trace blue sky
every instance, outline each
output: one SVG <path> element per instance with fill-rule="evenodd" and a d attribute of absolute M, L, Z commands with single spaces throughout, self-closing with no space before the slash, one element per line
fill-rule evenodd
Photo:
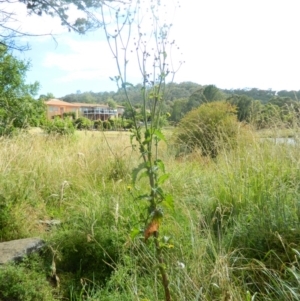
<path fill-rule="evenodd" d="M 226 0 L 206 0 L 188 1 L 181 1 L 181 7 L 177 9 L 174 17 L 173 13 L 167 14 L 173 21 L 172 35 L 181 49 L 171 55 L 174 62 L 181 60 L 185 61 L 175 78 L 175 82 L 192 81 L 203 85 L 208 84 L 214 84 L 221 88 L 238 88 L 255 87 L 264 89 L 283 90 L 300 90 L 299 72 L 300 68 L 300 27 L 298 23 L 300 7 L 299 0 Z M 116 74 L 116 66 L 107 44 L 102 30 L 82 36 L 69 32 L 61 26 L 59 20 L 48 17 L 27 16 L 22 4 L 14 5 L 14 11 L 19 17 L 20 22 L 18 26 L 27 32 L 38 33 L 55 33 L 56 42 L 50 37 L 23 38 L 23 42 L 29 42 L 31 50 L 19 55 L 22 59 L 30 59 L 32 66 L 27 75 L 28 82 L 39 81 L 41 85 L 40 94 L 53 93 L 57 98 L 72 93 L 89 91 L 98 92 L 116 90 L 115 84 L 108 79 Z M 128 72 L 131 81 L 136 84 L 139 80 L 139 76 L 134 67 L 129 67 Z M 165 0 L 169 5 L 172 0 Z"/>

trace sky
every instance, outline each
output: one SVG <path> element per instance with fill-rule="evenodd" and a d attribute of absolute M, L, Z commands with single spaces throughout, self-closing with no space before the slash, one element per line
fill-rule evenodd
<path fill-rule="evenodd" d="M 180 61 L 184 61 L 175 76 L 174 82 L 190 81 L 203 85 L 213 84 L 222 89 L 253 88 L 280 90 L 300 90 L 300 29 L 299 20 L 300 4 L 299 0 L 188 0 L 182 1 L 175 11 L 168 6 L 173 4 L 172 0 L 160 0 L 167 3 L 167 11 L 160 13 L 172 23 L 170 39 L 176 41 L 176 46 L 169 55 L 172 59 L 173 64 L 177 66 Z M 84 92 L 91 91 L 95 92 L 116 91 L 116 84 L 109 79 L 117 74 L 115 62 L 109 48 L 102 29 L 83 35 L 68 32 L 66 28 L 60 26 L 60 20 L 46 16 L 26 16 L 26 10 L 22 4 L 6 4 L 6 8 L 14 12 L 19 21 L 11 25 L 28 32 L 38 34 L 50 33 L 54 36 L 30 37 L 24 37 L 20 42 L 29 43 L 32 50 L 16 54 L 21 59 L 30 60 L 31 68 L 27 75 L 27 83 L 39 81 L 41 86 L 39 94 L 53 93 L 57 98 L 79 91 Z M 134 84 L 141 82 L 141 78 L 136 67 L 136 59 L 132 56 L 128 65 L 128 81 Z M 70 13 L 71 18 L 76 16 L 75 10 L 71 9 Z"/>

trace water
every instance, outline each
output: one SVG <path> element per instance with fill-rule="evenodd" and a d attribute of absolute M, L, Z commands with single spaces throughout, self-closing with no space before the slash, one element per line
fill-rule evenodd
<path fill-rule="evenodd" d="M 265 140 L 274 142 L 276 144 L 281 144 L 283 143 L 291 145 L 295 145 L 299 143 L 299 139 L 294 138 L 290 138 L 286 137 L 288 138 L 266 138 L 262 139 L 263 141 Z"/>

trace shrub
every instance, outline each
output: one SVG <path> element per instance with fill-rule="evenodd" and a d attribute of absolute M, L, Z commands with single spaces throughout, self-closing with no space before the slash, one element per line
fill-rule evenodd
<path fill-rule="evenodd" d="M 188 113 L 181 121 L 178 126 L 176 134 L 176 140 L 180 145 L 184 145 L 189 151 L 191 151 L 199 147 L 203 155 L 212 157 L 213 158 L 217 156 L 220 149 L 229 148 L 233 147 L 236 143 L 238 128 L 238 123 L 235 108 L 229 104 L 224 102 L 213 102 L 204 104 Z"/>
<path fill-rule="evenodd" d="M 89 199 L 91 195 L 82 199 L 84 204 L 89 204 L 90 207 L 84 207 L 84 213 L 79 210 L 72 215 L 65 224 L 63 231 L 59 231 L 53 232 L 51 239 L 48 243 L 57 255 L 56 266 L 59 278 L 61 279 L 61 287 L 66 293 L 69 289 L 74 297 L 69 300 L 103 300 L 99 299 L 79 298 L 83 288 L 85 293 L 92 293 L 92 287 L 97 288 L 104 287 L 109 279 L 120 259 L 122 252 L 122 247 L 126 241 L 128 228 L 122 223 L 116 222 L 115 208 L 116 202 L 107 202 L 107 199 L 98 199 L 94 202 Z"/>
<path fill-rule="evenodd" d="M 115 123 L 115 119 L 111 118 L 109 118 L 108 121 L 110 123 L 112 127 L 113 128 L 116 122 Z"/>
<path fill-rule="evenodd" d="M 123 128 L 125 129 L 129 129 L 133 128 L 133 121 L 130 119 L 124 119 L 122 120 Z"/>
<path fill-rule="evenodd" d="M 95 120 L 94 123 L 94 128 L 98 130 L 102 130 L 103 128 L 103 124 L 101 120 L 99 119 L 100 120 Z"/>
<path fill-rule="evenodd" d="M 111 129 L 111 123 L 108 121 L 103 121 L 102 125 L 103 123 L 103 129 L 107 130 Z"/>
<path fill-rule="evenodd" d="M 67 112 L 63 113 L 63 116 L 64 118 L 71 117 L 71 119 L 75 120 L 76 118 L 76 113 L 74 112 Z"/>
<path fill-rule="evenodd" d="M 80 117 L 75 120 L 75 127 L 80 130 L 84 130 L 91 129 L 93 125 L 93 122 L 89 119 L 85 117 Z"/>
<path fill-rule="evenodd" d="M 111 125 L 111 128 L 115 130 L 120 130 L 123 126 L 123 124 L 122 119 L 115 118 L 111 118 L 108 120 Z"/>
<path fill-rule="evenodd" d="M 43 127 L 46 132 L 46 133 L 50 134 L 69 135 L 73 134 L 75 130 L 75 129 L 71 120 L 70 119 L 66 119 L 56 118 L 55 119 L 46 123 L 44 127 Z"/>
<path fill-rule="evenodd" d="M 17 129 L 11 124 L 6 124 L 2 121 L 0 121 L 0 136 L 11 136 L 17 132 Z"/>
<path fill-rule="evenodd" d="M 112 162 L 110 163 L 108 175 L 109 175 L 109 179 L 118 180 L 128 178 L 130 177 L 130 173 L 128 172 L 129 168 L 129 166 L 127 162 L 123 158 L 119 157 L 116 156 Z"/>
<path fill-rule="evenodd" d="M 32 260 L 26 259 L 19 265 L 11 264 L 0 270 L 0 300 L 11 300 L 36 301 L 41 300 L 48 301 L 52 301 L 56 300 L 53 295 L 53 288 L 51 287 L 46 279 L 46 272 L 44 269 L 43 264 L 36 259 Z"/>

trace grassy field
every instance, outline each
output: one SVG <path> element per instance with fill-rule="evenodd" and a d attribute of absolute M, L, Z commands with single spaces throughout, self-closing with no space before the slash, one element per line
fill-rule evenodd
<path fill-rule="evenodd" d="M 46 248 L 40 256 L 31 256 L 20 264 L 0 269 L 0 300 L 58 300 L 145 301 L 164 300 L 151 238 L 145 243 L 141 235 L 133 239 L 130 234 L 132 229 L 144 225 L 139 221 L 145 205 L 135 198 L 148 184 L 141 180 L 136 187 L 132 187 L 130 171 L 139 164 L 140 157 L 130 146 L 129 132 L 77 132 L 74 137 L 53 137 L 34 131 L 12 138 L 0 138 L 0 241 L 29 237 L 42 237 L 46 242 Z M 247 137 L 240 137 L 237 149 L 230 152 L 223 152 L 214 160 L 203 157 L 197 152 L 180 157 L 176 156 L 176 147 L 171 144 L 161 144 L 159 154 L 171 176 L 165 185 L 165 190 L 173 195 L 175 202 L 174 210 L 165 208 L 165 219 L 160 231 L 162 237 L 168 238 L 163 250 L 166 260 L 173 300 L 204 301 L 262 300 L 279 301 L 300 299 L 300 158 L 299 145 L 277 144 L 257 139 L 257 134 L 248 132 Z M 61 224 L 50 229 L 42 221 L 59 219 Z M 170 129 L 166 135 L 172 141 Z"/>

